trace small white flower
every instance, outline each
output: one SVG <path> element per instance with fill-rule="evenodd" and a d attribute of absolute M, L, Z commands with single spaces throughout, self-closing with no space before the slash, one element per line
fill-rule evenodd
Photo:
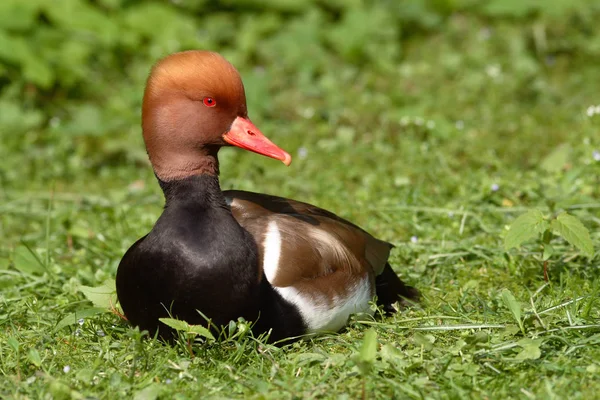
<path fill-rule="evenodd" d="M 82 331 L 78 328 L 77 328 L 74 334 L 76 336 L 80 336 L 81 332 Z"/>
<path fill-rule="evenodd" d="M 594 150 L 592 154 L 593 159 L 596 161 L 600 161 L 600 151 L 596 150 Z"/>
<path fill-rule="evenodd" d="M 497 183 L 493 183 L 490 188 L 493 192 L 495 192 L 499 190 L 499 185 Z"/>
<path fill-rule="evenodd" d="M 479 32 L 479 36 L 481 40 L 487 40 L 491 37 L 492 33 L 490 28 L 484 27 L 486 28 L 482 28 Z"/>
<path fill-rule="evenodd" d="M 431 130 L 432 129 L 434 129 L 436 125 L 435 123 L 436 122 L 432 120 L 428 120 L 426 124 L 426 127 Z"/>
<path fill-rule="evenodd" d="M 451 211 L 447 213 L 447 214 L 449 218 L 453 218 L 454 216 L 454 212 Z"/>
<path fill-rule="evenodd" d="M 81 318 L 77 321 L 80 326 L 81 326 L 83 325 L 85 321 L 84 322 L 84 318 Z"/>
<path fill-rule="evenodd" d="M 97 332 L 96 332 L 99 337 L 103 337 L 105 336 L 105 332 L 102 330 L 97 330 Z"/>
<path fill-rule="evenodd" d="M 457 120 L 455 124 L 456 128 L 460 130 L 464 129 L 464 121 L 460 120 Z"/>
<path fill-rule="evenodd" d="M 55 116 L 50 119 L 49 123 L 52 128 L 56 128 L 61 125 L 61 120 L 60 118 Z"/>
<path fill-rule="evenodd" d="M 423 125 L 424 121 L 424 119 L 420 117 L 416 117 L 414 120 L 414 124 L 418 126 L 419 126 Z"/>
<path fill-rule="evenodd" d="M 298 156 L 301 160 L 302 159 L 306 158 L 308 154 L 308 150 L 304 147 L 300 147 L 298 150 Z"/>
<path fill-rule="evenodd" d="M 498 78 L 501 74 L 501 67 L 497 64 L 491 64 L 493 65 L 488 65 L 485 70 L 488 76 L 492 78 Z"/>
<path fill-rule="evenodd" d="M 302 109 L 300 113 L 305 119 L 311 119 L 315 114 L 315 109 L 311 107 L 307 107 L 307 108 Z"/>
<path fill-rule="evenodd" d="M 418 241 L 418 237 L 416 236 L 412 236 L 410 239 L 412 243 L 417 243 Z"/>
<path fill-rule="evenodd" d="M 63 367 L 63 371 L 65 374 L 70 372 L 71 369 L 69 365 L 66 365 Z"/>
<path fill-rule="evenodd" d="M 587 108 L 586 113 L 588 117 L 592 117 L 596 112 L 596 108 L 592 105 Z"/>
<path fill-rule="evenodd" d="M 166 379 L 165 382 L 167 384 L 171 384 L 172 382 L 172 380 L 170 379 Z"/>

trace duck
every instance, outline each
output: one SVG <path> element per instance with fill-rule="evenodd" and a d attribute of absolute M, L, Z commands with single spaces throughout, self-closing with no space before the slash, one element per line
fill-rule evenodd
<path fill-rule="evenodd" d="M 218 53 L 202 50 L 189 50 L 168 55 L 153 66 L 147 80 L 142 102 L 142 131 L 148 157 L 165 199 L 164 209 L 151 231 L 134 243 L 125 253 L 117 269 L 116 286 L 118 299 L 126 318 L 131 324 L 168 341 L 175 337 L 175 332 L 159 320 L 168 317 L 213 328 L 222 327 L 241 318 L 252 323 L 252 331 L 258 335 L 265 334 L 271 343 L 326 332 L 336 332 L 344 328 L 352 314 L 373 314 L 372 299 L 388 313 L 419 298 L 419 291 L 400 280 L 388 261 L 393 245 L 371 235 L 361 228 L 331 212 L 306 203 L 272 195 L 236 190 L 220 190 L 218 152 L 222 147 L 233 146 L 278 160 L 289 167 L 292 157 L 266 137 L 249 119 L 243 82 L 237 69 Z"/>

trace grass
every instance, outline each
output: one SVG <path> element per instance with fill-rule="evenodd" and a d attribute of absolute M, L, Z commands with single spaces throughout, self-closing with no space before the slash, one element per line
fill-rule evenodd
<path fill-rule="evenodd" d="M 594 398 L 600 389 L 600 302 L 599 255 L 600 164 L 592 154 L 600 149 L 600 115 L 587 110 L 598 103 L 600 73 L 594 60 L 566 51 L 549 56 L 531 50 L 530 26 L 513 21 L 485 21 L 470 15 L 451 16 L 443 30 L 407 40 L 400 66 L 369 68 L 338 63 L 309 82 L 293 81 L 277 65 L 241 70 L 246 81 L 251 115 L 258 127 L 295 157 L 291 167 L 234 149 L 221 151 L 222 188 L 235 188 L 272 193 L 311 202 L 342 215 L 396 246 L 390 261 L 399 274 L 423 293 L 423 303 L 392 316 L 368 321 L 351 320 L 344 332 L 304 340 L 279 349 L 265 344 L 243 332 L 245 324 L 236 324 L 237 336 L 218 343 L 195 343 L 191 354 L 186 343 L 170 347 L 149 339 L 116 316 L 93 307 L 79 289 L 114 279 L 120 257 L 135 240 L 149 230 L 161 212 L 162 196 L 144 156 L 140 132 L 133 124 L 120 135 L 114 153 L 101 137 L 83 138 L 62 135 L 58 126 L 8 139 L 0 154 L 3 160 L 0 212 L 0 305 L 0 397 L 7 398 L 274 398 Z M 508 226 L 517 216 L 534 207 L 548 214 L 564 209 L 580 218 L 591 232 L 597 253 L 590 259 L 560 239 L 553 241 L 555 253 L 549 264 L 550 282 L 543 279 L 539 245 L 533 242 L 506 253 L 502 243 Z M 372 354 L 372 339 L 362 340 L 372 328 L 378 338 Z M 577 40 L 569 30 L 565 40 Z"/>

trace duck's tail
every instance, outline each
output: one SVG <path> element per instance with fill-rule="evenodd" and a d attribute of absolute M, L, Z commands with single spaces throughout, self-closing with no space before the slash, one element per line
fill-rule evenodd
<path fill-rule="evenodd" d="M 407 285 L 403 282 L 400 279 L 393 270 L 388 262 L 385 267 L 382 273 L 376 277 L 376 284 L 377 304 L 384 309 L 386 313 L 393 313 L 397 311 L 392 305 L 398 301 L 401 307 L 405 307 L 412 303 L 418 302 L 420 298 L 420 292 L 415 288 Z"/>

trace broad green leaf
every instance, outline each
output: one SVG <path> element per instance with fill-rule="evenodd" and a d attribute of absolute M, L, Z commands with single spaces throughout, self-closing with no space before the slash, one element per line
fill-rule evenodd
<path fill-rule="evenodd" d="M 23 245 L 17 247 L 14 252 L 13 257 L 13 263 L 15 268 L 21 272 L 29 274 L 41 274 L 46 271 L 43 265 L 35 253 L 30 249 Z"/>
<path fill-rule="evenodd" d="M 552 256 L 554 253 L 554 249 L 552 245 L 548 243 L 545 243 L 543 246 L 543 253 L 542 260 L 545 261 L 549 260 Z"/>
<path fill-rule="evenodd" d="M 7 339 L 7 344 L 16 352 L 20 351 L 19 350 L 19 343 L 17 339 L 13 337 L 11 337 Z"/>
<path fill-rule="evenodd" d="M 588 230 L 577 217 L 564 213 L 560 213 L 551 223 L 551 227 L 554 232 L 562 237 L 590 257 L 594 256 L 594 247 Z"/>
<path fill-rule="evenodd" d="M 543 342 L 543 339 L 535 339 L 527 338 L 519 341 L 517 344 L 523 348 L 515 358 L 518 360 L 529 360 L 529 359 L 533 360 L 537 359 L 541 356 L 541 352 L 540 347 Z"/>
<path fill-rule="evenodd" d="M 42 361 L 39 353 L 36 349 L 32 348 L 31 348 L 28 353 L 28 357 L 29 361 L 37 367 L 40 367 L 42 363 Z"/>
<path fill-rule="evenodd" d="M 409 360 L 410 358 L 393 345 L 388 343 L 389 344 L 384 344 L 381 348 L 381 356 L 382 360 L 398 368 L 405 368 L 410 364 Z"/>
<path fill-rule="evenodd" d="M 88 318 L 98 314 L 104 313 L 109 310 L 106 308 L 91 307 L 76 311 L 66 316 L 58 322 L 54 329 L 55 332 L 67 326 L 73 325 L 77 323 L 80 319 L 84 318 Z"/>
<path fill-rule="evenodd" d="M 211 340 L 215 340 L 215 339 L 211 332 L 206 328 L 200 325 L 190 325 L 189 328 L 188 332 L 205 338 Z"/>
<path fill-rule="evenodd" d="M 548 172 L 557 172 L 563 169 L 565 165 L 568 161 L 571 153 L 571 146 L 568 144 L 562 144 L 557 147 L 548 155 L 543 159 L 540 165 L 542 169 Z"/>
<path fill-rule="evenodd" d="M 547 220 L 545 220 L 543 214 L 538 210 L 531 210 L 520 216 L 512 223 L 506 236 L 504 246 L 506 250 L 519 246 L 524 242 L 535 237 L 540 234 L 541 234 L 548 228 L 549 224 Z"/>
<path fill-rule="evenodd" d="M 72 399 L 72 392 L 70 386 L 65 383 L 59 380 L 53 380 L 50 384 L 48 388 L 50 396 L 50 398 L 55 399 Z"/>
<path fill-rule="evenodd" d="M 370 329 L 365 332 L 359 355 L 361 361 L 370 363 L 374 362 L 376 357 L 377 351 L 377 334 L 374 329 Z"/>
<path fill-rule="evenodd" d="M 551 241 L 554 236 L 550 228 L 550 225 L 548 225 L 548 229 L 546 229 L 542 235 L 542 243 L 545 244 L 550 244 Z"/>
<path fill-rule="evenodd" d="M 24 60 L 22 67 L 22 72 L 25 79 L 30 82 L 42 88 L 46 89 L 50 88 L 55 81 L 55 73 L 48 64 L 41 62 L 38 58 L 32 57 Z"/>
<path fill-rule="evenodd" d="M 36 1 L 15 1 L 5 0 L 0 2 L 0 29 L 4 30 L 19 31 L 25 31 L 35 25 L 38 17 L 39 6 Z"/>
<path fill-rule="evenodd" d="M 139 391 L 134 395 L 133 399 L 136 400 L 155 400 L 160 397 L 159 396 L 161 391 L 161 386 L 157 384 L 154 383 Z"/>
<path fill-rule="evenodd" d="M 172 328 L 178 331 L 186 333 L 203 337 L 210 340 L 215 340 L 215 339 L 211 332 L 206 328 L 200 325 L 192 325 L 187 323 L 187 322 L 172 318 L 159 318 L 159 321 Z"/>
<path fill-rule="evenodd" d="M 62 0 L 59 8 L 52 2 L 46 2 L 44 9 L 44 13 L 53 24 L 60 27 L 66 31 L 81 34 L 85 34 L 88 40 L 98 41 L 102 44 L 109 45 L 114 44 L 119 37 L 119 29 L 115 18 L 111 18 L 104 13 L 98 8 L 93 6 L 87 2 L 75 0 Z"/>
<path fill-rule="evenodd" d="M 83 293 L 86 298 L 92 302 L 95 307 L 106 309 L 111 309 L 116 306 L 117 300 L 116 289 L 114 280 L 107 280 L 99 286 L 95 287 L 91 287 L 82 285 L 78 289 Z"/>
<path fill-rule="evenodd" d="M 21 65 L 31 58 L 34 53 L 32 47 L 32 43 L 28 43 L 24 38 L 15 35 L 11 35 L 4 31 L 0 30 L 0 60 L 7 61 Z"/>
<path fill-rule="evenodd" d="M 231 320 L 228 325 L 228 337 L 231 337 L 236 333 L 237 329 L 237 325 L 235 321 Z"/>
<path fill-rule="evenodd" d="M 413 335 L 412 340 L 417 346 L 422 346 L 425 351 L 431 351 L 433 348 L 433 341 L 429 335 L 423 335 L 417 332 L 416 331 Z"/>
<path fill-rule="evenodd" d="M 172 318 L 159 318 L 159 321 L 172 328 L 176 330 L 177 331 L 188 332 L 190 326 L 187 322 L 179 320 Z"/>
<path fill-rule="evenodd" d="M 0 126 L 2 126 L 5 131 L 9 131 L 13 134 L 20 133 L 39 126 L 43 121 L 43 113 L 39 110 L 35 110 L 27 109 L 26 106 L 8 101 L 0 100 L 0 110 L 3 110 L 0 114 Z M 0 48 L 2 45 L 1 33 L 0 34 Z M 2 58 L 1 53 L 0 58 Z"/>
<path fill-rule="evenodd" d="M 377 351 L 377 335 L 374 329 L 368 329 L 365 333 L 359 352 L 353 356 L 353 360 L 356 364 L 362 375 L 367 375 L 371 370 L 376 359 Z"/>
<path fill-rule="evenodd" d="M 502 299 L 504 303 L 511 312 L 514 318 L 518 324 L 522 332 L 524 329 L 522 319 L 521 306 L 514 296 L 510 290 L 504 289 L 502 292 Z"/>

